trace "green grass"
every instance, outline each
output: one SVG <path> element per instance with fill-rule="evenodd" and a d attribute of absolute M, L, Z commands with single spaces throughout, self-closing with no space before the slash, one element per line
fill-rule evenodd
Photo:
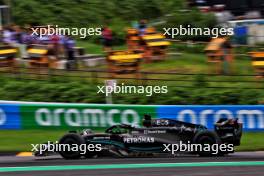
<path fill-rule="evenodd" d="M 30 151 L 32 148 L 31 144 L 39 144 L 44 143 L 48 141 L 54 141 L 54 142 L 60 138 L 66 131 L 64 130 L 53 130 L 55 131 L 49 130 L 1 130 L 0 133 L 0 139 L 1 143 L 0 147 L 0 151 Z"/>
<path fill-rule="evenodd" d="M 264 139 L 263 141 L 264 133 L 262 132 L 252 132 L 250 133 L 244 133 L 242 137 L 241 145 L 238 147 L 237 148 L 238 151 L 259 151 L 264 150 Z"/>
<path fill-rule="evenodd" d="M 99 43 L 92 43 L 88 41 L 82 40 L 78 40 L 77 42 L 77 46 L 83 47 L 85 49 L 85 53 L 88 54 L 104 54 L 103 49 L 103 45 Z M 120 45 L 122 46 L 114 46 L 113 49 L 116 50 L 122 50 L 126 49 L 126 46 L 124 45 Z"/>
<path fill-rule="evenodd" d="M 77 40 L 77 46 L 84 47 L 86 55 L 87 54 L 102 54 L 103 49 L 102 45 L 97 44 L 86 41 L 79 40 L 78 42 Z"/>
<path fill-rule="evenodd" d="M 68 132 L 65 130 L 19 130 L 21 131 L 15 130 L 1 130 L 0 133 L 0 139 L 1 143 L 0 148 L 0 152 L 7 151 L 30 151 L 32 146 L 30 145 L 33 144 L 38 144 L 43 143 L 49 141 L 54 141 L 54 142 L 60 138 L 65 132 Z M 263 139 L 264 133 L 259 132 L 253 133 L 254 132 L 250 133 L 244 133 L 242 139 L 241 146 L 237 147 L 238 152 L 239 151 L 251 151 L 264 150 L 264 141 Z"/>

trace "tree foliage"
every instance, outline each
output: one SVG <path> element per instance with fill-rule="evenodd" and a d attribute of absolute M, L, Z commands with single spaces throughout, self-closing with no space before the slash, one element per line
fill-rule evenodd
<path fill-rule="evenodd" d="M 204 21 L 199 14 L 197 15 L 198 12 L 190 13 L 186 16 L 179 16 L 179 10 L 185 8 L 185 0 L 165 0 L 167 1 L 153 0 L 105 0 L 58 0 L 54 1 L 46 0 L 28 0 L 24 1 L 18 0 L 11 0 L 12 4 L 12 12 L 14 21 L 21 25 L 28 23 L 43 24 L 50 23 L 69 26 L 81 26 L 89 24 L 102 24 L 114 21 L 121 21 L 128 23 L 134 20 L 145 19 L 154 19 L 164 17 L 169 14 L 172 14 L 170 21 L 174 19 L 179 22 L 189 20 L 195 22 Z"/>
<path fill-rule="evenodd" d="M 78 27 L 76 28 L 87 27 L 102 26 L 107 25 L 111 27 L 116 34 L 118 39 L 124 38 L 125 33 L 124 31 L 125 27 L 130 26 L 133 21 L 137 21 L 141 19 L 147 19 L 150 23 L 153 22 L 165 21 L 165 23 L 160 26 L 155 26 L 160 29 L 164 27 L 171 26 L 175 27 L 181 24 L 190 24 L 197 27 L 211 27 L 215 25 L 215 18 L 211 15 L 203 14 L 196 9 L 192 9 L 188 11 L 182 11 L 187 8 L 185 0 L 168 0 L 164 1 L 158 0 L 73 0 L 58 0 L 54 1 L 46 0 L 28 0 L 24 1 L 20 0 L 10 0 L 11 4 L 12 18 L 14 23 L 23 26 L 28 24 L 35 25 L 44 25 L 48 24 L 57 25 L 60 27 Z M 8 0 L 0 0 L 0 4 L 5 4 Z"/>

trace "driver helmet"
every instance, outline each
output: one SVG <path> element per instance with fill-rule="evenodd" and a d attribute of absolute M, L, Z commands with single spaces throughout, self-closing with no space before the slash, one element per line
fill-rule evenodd
<path fill-rule="evenodd" d="M 84 129 L 83 131 L 83 135 L 85 135 L 92 134 L 92 130 L 90 129 Z"/>
<path fill-rule="evenodd" d="M 143 126 L 146 127 L 151 127 L 152 123 L 151 118 L 151 116 L 147 114 L 145 114 L 143 120 Z"/>

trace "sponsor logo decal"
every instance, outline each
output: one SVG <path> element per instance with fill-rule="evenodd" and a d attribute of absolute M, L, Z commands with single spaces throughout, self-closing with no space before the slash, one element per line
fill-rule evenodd
<path fill-rule="evenodd" d="M 154 141 L 154 137 L 147 137 L 141 136 L 139 137 L 127 137 L 123 139 L 124 143 L 154 143 L 155 139 Z"/>

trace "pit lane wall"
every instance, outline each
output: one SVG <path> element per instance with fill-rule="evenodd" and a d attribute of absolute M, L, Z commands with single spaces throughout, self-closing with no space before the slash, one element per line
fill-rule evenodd
<path fill-rule="evenodd" d="M 104 129 L 112 125 L 123 123 L 129 123 L 135 125 L 140 125 L 144 114 L 150 114 L 154 118 L 168 118 L 205 125 L 211 130 L 215 121 L 222 117 L 233 118 L 239 118 L 239 121 L 243 123 L 245 131 L 264 131 L 264 106 L 260 105 L 252 106 L 251 105 L 237 106 L 222 105 L 194 106 L 189 105 L 185 106 L 172 105 L 168 106 L 164 105 L 146 105 L 148 106 L 140 105 L 116 105 L 94 104 L 78 104 L 56 103 L 40 103 L 14 102 L 0 101 L 0 129 L 78 129 L 89 128 L 97 130 Z"/>

